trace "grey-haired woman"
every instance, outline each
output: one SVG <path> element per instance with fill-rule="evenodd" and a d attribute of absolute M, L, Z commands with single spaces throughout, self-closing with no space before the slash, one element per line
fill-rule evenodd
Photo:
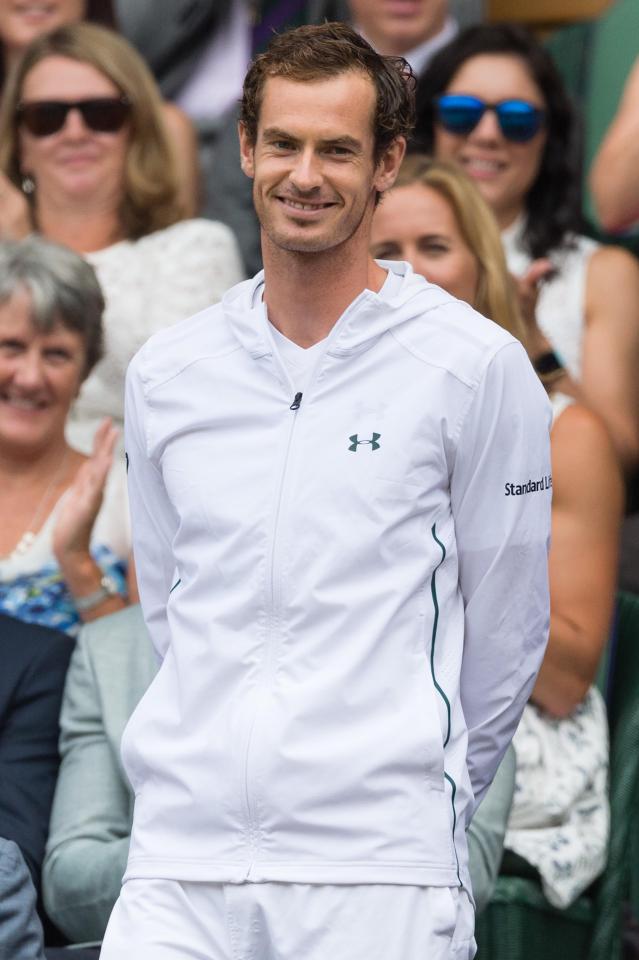
<path fill-rule="evenodd" d="M 87 457 L 72 448 L 64 437 L 68 412 L 86 376 L 101 356 L 103 297 L 92 266 L 69 250 L 33 235 L 23 241 L 0 244 L 0 508 L 3 520 L 0 526 L 0 612 L 74 633 L 82 620 L 90 620 L 119 609 L 127 603 L 126 569 L 130 548 L 124 469 L 112 463 L 117 433 L 109 420 L 103 421 L 96 435 L 92 454 Z"/>

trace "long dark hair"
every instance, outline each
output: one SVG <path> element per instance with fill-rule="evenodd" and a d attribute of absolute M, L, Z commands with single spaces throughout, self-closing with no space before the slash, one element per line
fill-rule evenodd
<path fill-rule="evenodd" d="M 114 5 L 114 0 L 87 0 L 85 17 L 83 21 L 95 23 L 116 30 L 118 29 L 117 17 Z M 3 86 L 6 78 L 6 68 L 4 54 L 0 44 L 0 91 Z"/>
<path fill-rule="evenodd" d="M 569 244 L 571 236 L 581 229 L 581 174 L 579 160 L 579 134 L 576 115 L 558 71 L 549 54 L 525 28 L 510 24 L 481 24 L 467 28 L 435 56 L 419 81 L 417 93 L 417 119 L 413 148 L 432 154 L 434 145 L 435 113 L 433 99 L 448 88 L 451 81 L 466 60 L 481 54 L 510 54 L 524 61 L 543 96 L 547 113 L 547 139 L 538 174 L 525 199 L 527 219 L 523 242 L 532 258 L 547 256 L 552 250 Z"/>

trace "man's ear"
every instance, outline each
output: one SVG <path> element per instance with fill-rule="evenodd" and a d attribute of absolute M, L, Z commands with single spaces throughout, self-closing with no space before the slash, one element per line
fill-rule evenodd
<path fill-rule="evenodd" d="M 238 132 L 240 147 L 240 162 L 241 168 L 245 175 L 251 178 L 254 176 L 254 143 L 250 138 L 246 129 L 243 123 L 239 121 L 238 126 Z"/>
<path fill-rule="evenodd" d="M 377 164 L 374 183 L 375 188 L 378 193 L 382 193 L 391 188 L 393 185 L 397 176 L 406 151 L 406 140 L 403 136 L 399 136 L 390 144 Z"/>

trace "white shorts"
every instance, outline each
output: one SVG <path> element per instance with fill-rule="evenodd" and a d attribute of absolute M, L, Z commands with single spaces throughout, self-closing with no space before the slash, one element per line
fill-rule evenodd
<path fill-rule="evenodd" d="M 394 885 L 314 885 L 275 882 L 230 884 L 134 878 L 125 883 L 110 919 L 100 956 L 101 960 L 290 960 L 471 960 L 475 953 L 473 906 L 466 892 L 459 888 Z"/>

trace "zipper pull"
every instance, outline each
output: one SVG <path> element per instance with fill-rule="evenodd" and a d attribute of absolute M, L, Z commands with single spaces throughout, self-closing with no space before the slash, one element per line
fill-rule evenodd
<path fill-rule="evenodd" d="M 298 391 L 295 395 L 293 402 L 290 406 L 290 410 L 295 411 L 299 409 L 301 404 L 303 393 Z"/>

